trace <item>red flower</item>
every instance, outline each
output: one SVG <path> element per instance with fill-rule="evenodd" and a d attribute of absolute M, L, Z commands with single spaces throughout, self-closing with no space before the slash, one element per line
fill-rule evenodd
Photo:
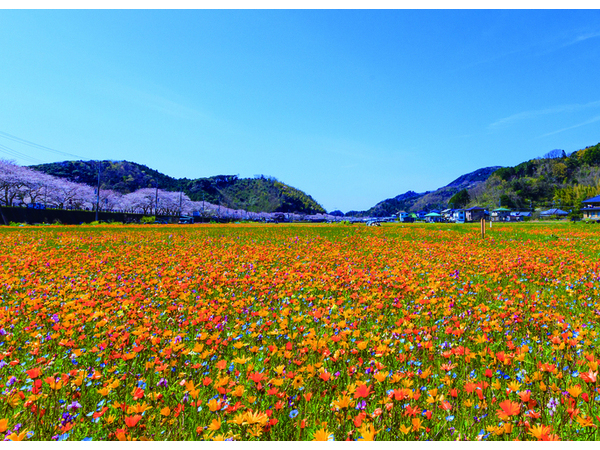
<path fill-rule="evenodd" d="M 41 372 L 41 371 L 38 367 L 31 369 L 26 372 L 28 376 L 32 379 L 35 379 L 40 376 Z"/>
<path fill-rule="evenodd" d="M 143 398 L 144 396 L 144 390 L 138 387 L 138 388 L 135 389 L 132 394 L 135 401 Z"/>
<path fill-rule="evenodd" d="M 358 386 L 354 394 L 354 398 L 366 398 L 370 395 L 371 391 L 371 387 L 364 384 L 359 386 Z"/>

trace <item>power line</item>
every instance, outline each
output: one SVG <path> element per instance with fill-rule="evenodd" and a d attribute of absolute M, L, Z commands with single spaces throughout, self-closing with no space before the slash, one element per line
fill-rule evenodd
<path fill-rule="evenodd" d="M 44 161 L 38 159 L 25 154 L 15 150 L 11 148 L 4 145 L 0 144 L 0 152 L 1 152 L 10 156 L 25 160 L 32 163 L 36 164 L 39 163 L 43 163 Z"/>
<path fill-rule="evenodd" d="M 7 133 L 0 131 L 0 136 L 13 141 L 26 145 L 36 148 L 67 156 L 70 156 L 84 160 L 87 157 L 85 157 L 71 153 L 61 151 L 42 145 L 29 141 Z"/>

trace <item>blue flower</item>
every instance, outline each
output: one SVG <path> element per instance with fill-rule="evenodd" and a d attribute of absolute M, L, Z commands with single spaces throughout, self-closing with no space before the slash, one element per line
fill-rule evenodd
<path fill-rule="evenodd" d="M 295 409 L 293 410 L 289 413 L 289 417 L 293 419 L 299 414 L 298 410 Z"/>
<path fill-rule="evenodd" d="M 454 420 L 454 416 L 452 415 L 450 415 L 446 417 L 446 420 L 450 422 Z"/>

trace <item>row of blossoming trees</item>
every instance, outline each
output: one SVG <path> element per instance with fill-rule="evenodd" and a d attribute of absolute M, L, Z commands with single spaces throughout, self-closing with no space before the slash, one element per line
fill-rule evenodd
<path fill-rule="evenodd" d="M 183 192 L 173 192 L 152 188 L 144 188 L 125 195 L 109 189 L 101 189 L 99 199 L 95 188 L 84 184 L 75 183 L 21 166 L 11 161 L 0 159 L 0 206 L 21 206 L 43 204 L 46 208 L 96 210 L 97 204 L 100 211 L 117 211 L 131 213 L 162 215 L 192 215 L 195 211 L 202 216 L 246 220 L 263 220 L 276 217 L 275 213 L 255 212 L 228 208 L 206 202 L 194 202 Z M 297 214 L 286 214 L 288 220 L 299 220 L 317 217 L 335 221 L 334 216 L 320 214 L 315 216 L 301 216 Z"/>
<path fill-rule="evenodd" d="M 11 161 L 0 159 L 0 206 L 10 206 L 43 205 L 48 208 L 95 210 L 98 204 L 100 211 L 119 211 L 131 213 L 166 215 L 175 215 L 180 213 L 180 207 L 182 214 L 190 214 L 194 211 L 204 212 L 208 216 L 216 216 L 220 215 L 234 217 L 244 218 L 244 211 L 231 210 L 207 203 L 191 201 L 186 194 L 178 192 L 171 192 L 153 188 L 144 188 L 128 194 L 124 194 L 108 189 L 101 189 L 99 199 L 95 188 L 84 184 L 75 183 L 18 165 Z"/>

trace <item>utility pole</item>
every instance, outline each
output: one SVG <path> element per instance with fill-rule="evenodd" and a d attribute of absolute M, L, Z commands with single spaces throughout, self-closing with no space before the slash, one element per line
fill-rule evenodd
<path fill-rule="evenodd" d="M 156 187 L 155 204 L 155 216 L 157 215 L 158 205 L 158 182 L 156 182 Z"/>
<path fill-rule="evenodd" d="M 180 197 L 179 212 L 179 216 L 181 216 L 182 212 L 182 191 L 180 191 Z"/>
<path fill-rule="evenodd" d="M 100 162 L 98 165 L 98 174 L 97 193 L 96 212 L 95 217 L 95 219 L 96 223 L 99 219 L 98 218 L 99 211 L 100 193 Z"/>

